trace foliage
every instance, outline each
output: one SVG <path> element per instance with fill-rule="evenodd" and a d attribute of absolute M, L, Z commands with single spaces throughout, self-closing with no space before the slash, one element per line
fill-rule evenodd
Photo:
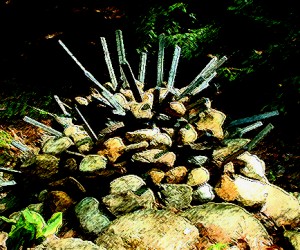
<path fill-rule="evenodd" d="M 54 213 L 50 219 L 46 223 L 43 217 L 38 213 L 27 208 L 20 212 L 20 215 L 17 220 L 13 219 L 9 219 L 3 216 L 0 216 L 0 220 L 1 219 L 9 223 L 13 224 L 9 233 L 7 243 L 8 249 L 15 250 L 19 249 L 21 246 L 26 245 L 28 246 L 29 244 L 40 241 L 44 239 L 53 234 L 57 233 L 62 224 L 62 213 L 60 212 Z"/>
<path fill-rule="evenodd" d="M 12 140 L 13 139 L 11 135 L 5 131 L 0 129 L 0 165 L 4 165 L 8 162 L 13 159 L 13 156 L 9 153 L 10 146 L 9 146 Z"/>
<path fill-rule="evenodd" d="M 8 133 L 5 131 L 0 129 L 0 148 L 6 148 L 6 149 L 8 148 L 8 144 L 10 144 L 12 140 L 12 136 Z"/>
<path fill-rule="evenodd" d="M 25 116 L 29 116 L 33 118 L 39 117 L 40 118 L 46 117 L 47 114 L 44 112 L 37 112 L 32 108 L 31 107 L 32 103 L 38 106 L 39 107 L 48 107 L 52 101 L 52 97 L 51 96 L 47 96 L 41 97 L 37 100 L 37 94 L 33 92 L 34 93 L 18 94 L 15 93 L 11 95 L 12 96 L 2 98 L 0 104 L 1 111 L 0 114 L 0 119 L 5 119 L 3 120 L 12 119 L 19 119 L 24 117 Z"/>
<path fill-rule="evenodd" d="M 150 51 L 153 53 L 157 52 L 154 46 L 158 43 L 158 37 L 161 33 L 165 33 L 167 45 L 172 46 L 177 45 L 181 47 L 181 56 L 188 59 L 198 56 L 201 52 L 203 47 L 217 35 L 219 29 L 213 24 L 205 25 L 195 28 L 192 27 L 197 19 L 195 13 L 191 12 L 187 9 L 187 4 L 182 2 L 178 2 L 170 5 L 158 5 L 152 6 L 146 14 L 142 16 L 142 20 L 140 20 L 140 24 L 137 29 L 138 37 L 141 37 L 141 41 L 138 50 L 143 51 Z"/>
<path fill-rule="evenodd" d="M 227 244 L 221 243 L 217 243 L 213 245 L 212 245 L 207 249 L 210 250 L 223 250 L 227 248 L 229 246 Z"/>
<path fill-rule="evenodd" d="M 265 1 L 251 0 L 233 0 L 229 1 L 211 1 L 207 3 L 200 1 L 195 2 L 185 1 L 166 1 L 162 4 L 153 1 L 149 8 L 140 9 L 139 17 L 135 23 L 137 27 L 136 32 L 139 42 L 139 50 L 157 52 L 158 37 L 160 33 L 165 33 L 168 46 L 178 44 L 181 48 L 181 57 L 188 59 L 199 60 L 208 54 L 217 55 L 226 55 L 229 59 L 224 66 L 218 70 L 218 80 L 221 85 L 221 92 L 228 95 L 222 106 L 226 109 L 225 104 L 236 109 L 244 107 L 235 105 L 239 100 L 233 101 L 236 94 L 235 89 L 239 90 L 243 86 L 249 97 L 244 103 L 252 106 L 253 111 L 253 103 L 250 97 L 260 95 L 261 99 L 254 108 L 258 109 L 262 107 L 272 109 L 277 107 L 286 113 L 294 113 L 290 110 L 297 110 L 300 95 L 297 64 L 299 53 L 297 46 L 299 39 L 299 17 L 296 4 L 293 0 L 288 0 L 283 4 L 269 0 Z"/>

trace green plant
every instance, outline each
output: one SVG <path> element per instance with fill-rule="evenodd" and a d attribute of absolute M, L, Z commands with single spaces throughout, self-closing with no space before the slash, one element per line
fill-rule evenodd
<path fill-rule="evenodd" d="M 196 14 L 188 10 L 188 5 L 182 2 L 178 2 L 170 5 L 166 4 L 152 6 L 139 22 L 137 31 L 138 35 L 141 39 L 141 44 L 138 49 L 141 51 L 151 51 L 155 54 L 154 44 L 157 44 L 159 35 L 164 32 L 166 39 L 166 44 L 172 46 L 177 45 L 181 47 L 181 55 L 183 58 L 190 59 L 197 56 L 201 53 L 205 43 L 207 43 L 215 37 L 219 29 L 215 25 L 211 24 L 203 25 L 195 27 L 197 20 Z"/>
<path fill-rule="evenodd" d="M 5 149 L 9 148 L 9 142 L 10 144 L 12 140 L 12 136 L 9 133 L 5 131 L 0 129 L 0 148 L 7 148 Z"/>
<path fill-rule="evenodd" d="M 38 213 L 27 208 L 20 212 L 20 214 L 17 219 L 10 219 L 0 215 L 0 219 L 1 219 L 8 223 L 12 224 L 11 230 L 8 236 L 7 245 L 8 249 L 14 250 L 18 250 L 22 246 L 28 246 L 35 242 L 39 242 L 43 240 L 49 236 L 57 233 L 62 224 L 62 213 L 60 212 L 54 213 L 50 219 L 46 223 L 42 216 Z"/>
<path fill-rule="evenodd" d="M 217 243 L 213 245 L 212 245 L 207 249 L 210 250 L 223 250 L 227 248 L 229 246 L 227 244 L 221 243 Z"/>

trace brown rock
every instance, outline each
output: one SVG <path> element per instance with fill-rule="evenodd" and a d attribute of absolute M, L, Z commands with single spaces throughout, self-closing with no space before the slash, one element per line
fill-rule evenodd
<path fill-rule="evenodd" d="M 185 115 L 186 109 L 183 103 L 175 101 L 172 102 L 170 102 L 169 106 L 166 111 L 169 115 L 177 117 L 181 117 Z"/>
<path fill-rule="evenodd" d="M 156 169 L 152 169 L 147 173 L 149 174 L 152 181 L 155 185 L 159 185 L 161 183 L 165 176 L 165 174 L 162 170 Z"/>
<path fill-rule="evenodd" d="M 225 114 L 219 111 L 210 108 L 210 109 L 205 112 L 200 113 L 199 115 L 199 119 L 196 123 L 196 129 L 201 132 L 202 131 L 207 131 L 212 133 L 212 135 L 219 139 L 223 139 L 224 135 L 222 127 L 226 117 Z"/>
<path fill-rule="evenodd" d="M 52 214 L 56 212 L 61 212 L 65 213 L 68 209 L 74 205 L 75 203 L 71 197 L 66 193 L 62 191 L 52 191 L 47 193 L 44 203 L 44 209 L 45 209 L 49 211 L 50 210 Z"/>
<path fill-rule="evenodd" d="M 197 132 L 193 126 L 191 124 L 187 124 L 187 125 L 179 130 L 179 137 L 178 137 L 180 145 L 181 144 L 188 144 L 192 143 L 196 141 L 198 137 Z"/>
<path fill-rule="evenodd" d="M 126 147 L 122 140 L 122 138 L 118 137 L 112 137 L 114 138 L 110 138 L 103 143 L 103 145 L 104 149 L 97 152 L 97 154 L 105 156 L 108 160 L 112 163 L 116 162 L 119 157 L 123 154 L 124 150 Z"/>
<path fill-rule="evenodd" d="M 167 171 L 165 175 L 166 175 L 166 182 L 170 184 L 182 183 L 186 176 L 187 172 L 187 168 L 183 166 L 179 166 L 177 167 L 170 169 L 172 170 Z"/>

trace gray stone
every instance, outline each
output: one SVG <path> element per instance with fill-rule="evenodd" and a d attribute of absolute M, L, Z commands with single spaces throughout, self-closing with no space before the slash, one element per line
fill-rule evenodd
<path fill-rule="evenodd" d="M 220 242 L 230 244 L 242 240 L 246 242 L 250 249 L 265 249 L 267 246 L 271 246 L 273 243 L 267 231 L 258 219 L 257 219 L 250 213 L 241 207 L 237 205 L 229 203 L 218 203 L 211 202 L 191 208 L 179 213 L 179 215 L 186 218 L 199 229 L 201 240 L 200 246 L 198 245 L 199 249 L 206 249 L 210 246 L 211 242 Z"/>
<path fill-rule="evenodd" d="M 167 166 L 169 168 L 173 167 L 176 159 L 176 157 L 175 153 L 171 152 L 165 152 L 164 150 L 158 149 L 151 149 L 136 153 L 133 155 L 132 156 L 132 160 L 138 162 L 151 164 L 163 166 Z"/>
<path fill-rule="evenodd" d="M 206 183 L 198 187 L 197 188 L 197 189 L 193 191 L 193 195 L 192 196 L 194 201 L 202 203 L 210 201 L 212 201 L 215 197 L 213 190 L 213 187 L 207 183 Z"/>
<path fill-rule="evenodd" d="M 146 185 L 145 181 L 140 177 L 136 175 L 124 175 L 124 176 L 114 179 L 110 184 L 110 193 L 122 193 L 127 191 L 131 191 L 135 192 L 136 191 L 143 186 Z"/>
<path fill-rule="evenodd" d="M 74 145 L 73 141 L 68 137 L 64 137 L 56 138 L 50 137 L 45 143 L 42 148 L 43 153 L 56 155 L 61 153 L 67 149 L 71 146 Z"/>
<path fill-rule="evenodd" d="M 196 245 L 199 239 L 197 227 L 191 225 L 189 221 L 171 212 L 160 210 L 140 210 L 135 212 L 122 216 L 113 221 L 112 223 L 95 241 L 97 245 L 104 247 L 108 249 L 129 250 L 136 249 L 141 250 L 146 249 L 173 250 L 177 249 L 184 250 L 197 250 Z"/>
<path fill-rule="evenodd" d="M 90 154 L 90 155 L 85 156 L 80 163 L 79 168 L 80 171 L 85 172 L 93 172 L 99 170 L 105 169 L 106 167 L 107 161 L 106 157 L 99 155 Z"/>
<path fill-rule="evenodd" d="M 161 192 L 163 195 L 163 200 L 167 207 L 178 209 L 181 209 L 189 207 L 192 200 L 192 194 L 193 190 L 192 189 L 189 185 L 183 184 L 161 184 L 161 188 L 162 188 Z"/>
<path fill-rule="evenodd" d="M 208 157 L 206 156 L 199 155 L 197 156 L 192 156 L 188 158 L 188 162 L 197 166 L 201 167 L 208 159 Z"/>
<path fill-rule="evenodd" d="M 102 212 L 99 208 L 99 201 L 96 199 L 92 197 L 86 197 L 78 203 L 75 207 L 75 213 L 78 220 L 79 220 L 80 226 L 86 233 L 98 234 L 103 231 L 103 229 L 109 225 L 110 221 L 103 211 Z"/>
<path fill-rule="evenodd" d="M 44 249 L 51 250 L 106 250 L 106 248 L 97 245 L 90 241 L 79 239 L 81 238 L 67 238 L 63 239 L 57 239 L 49 241 L 45 241 L 45 242 L 33 248 L 35 250 L 46 250 Z"/>
<path fill-rule="evenodd" d="M 142 195 L 138 195 L 131 191 L 127 191 L 120 193 L 114 193 L 106 196 L 102 198 L 102 200 L 107 209 L 116 217 L 135 211 L 139 209 L 150 208 L 154 208 L 155 200 L 154 194 L 151 190 L 147 189 Z"/>

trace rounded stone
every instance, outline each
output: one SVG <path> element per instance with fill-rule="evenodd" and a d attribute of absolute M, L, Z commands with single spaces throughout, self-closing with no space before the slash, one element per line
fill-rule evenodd
<path fill-rule="evenodd" d="M 196 168 L 191 170 L 188 175 L 187 182 L 188 185 L 193 186 L 201 185 L 205 183 L 209 180 L 210 174 L 209 176 L 209 172 L 206 168 L 202 167 L 199 167 L 201 168 Z"/>
<path fill-rule="evenodd" d="M 92 154 L 84 157 L 80 163 L 79 168 L 80 171 L 85 172 L 92 172 L 106 168 L 107 161 L 106 157 L 98 155 L 92 155 Z"/>

